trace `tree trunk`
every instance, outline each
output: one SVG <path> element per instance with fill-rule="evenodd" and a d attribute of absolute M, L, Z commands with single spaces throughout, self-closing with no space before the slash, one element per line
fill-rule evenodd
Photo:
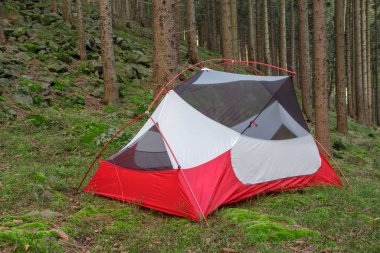
<path fill-rule="evenodd" d="M 302 98 L 302 107 L 303 111 L 308 119 L 312 121 L 312 113 L 311 106 L 312 102 L 311 97 L 311 75 L 310 68 L 309 49 L 310 41 L 309 43 L 308 20 L 308 11 L 307 0 L 299 0 L 298 5 L 299 32 L 300 44 L 300 68 L 299 66 L 300 79 Z"/>
<path fill-rule="evenodd" d="M 104 100 L 106 104 L 115 104 L 119 102 L 119 97 L 118 86 L 115 69 L 115 61 L 113 45 L 112 32 L 112 13 L 111 4 L 110 0 L 99 0 L 100 29 L 101 47 L 102 62 L 103 68 L 104 90 L 105 95 Z"/>
<path fill-rule="evenodd" d="M 211 36 L 212 36 L 211 41 L 211 50 L 218 52 L 219 51 L 218 47 L 217 38 L 217 28 L 216 11 L 215 0 L 211 0 Z"/>
<path fill-rule="evenodd" d="M 82 7 L 82 1 L 80 0 L 76 0 L 77 8 L 77 27 L 79 38 L 78 42 L 79 46 L 80 58 L 82 60 L 86 60 L 87 58 L 85 42 L 85 36 L 83 20 Z"/>
<path fill-rule="evenodd" d="M 314 52 L 314 66 L 316 75 L 315 76 L 315 128 L 316 138 L 326 149 L 330 154 L 331 148 L 329 130 L 328 112 L 327 81 L 327 42 L 326 33 L 325 0 L 313 0 L 313 30 Z"/>
<path fill-rule="evenodd" d="M 71 0 L 63 0 L 63 20 L 66 22 L 71 24 L 72 17 L 71 8 Z"/>
<path fill-rule="evenodd" d="M 280 5 L 280 10 L 279 8 L 280 14 L 280 49 L 280 67 L 287 69 L 287 52 L 286 33 L 286 17 L 285 8 L 286 10 L 285 0 L 281 0 L 279 1 Z"/>
<path fill-rule="evenodd" d="M 264 38 L 265 56 L 265 62 L 269 64 L 271 64 L 272 60 L 271 61 L 270 48 L 269 34 L 268 15 L 268 9 L 267 0 L 263 0 L 263 12 L 264 18 L 263 16 L 264 28 Z M 271 74 L 272 76 L 272 68 L 268 67 L 267 69 L 266 67 L 266 74 L 270 76 Z"/>
<path fill-rule="evenodd" d="M 376 103 L 375 101 L 375 107 L 376 122 L 379 127 L 380 125 L 380 95 L 379 74 L 379 66 L 378 68 L 379 60 L 379 28 L 378 24 L 379 16 L 378 7 L 379 1 L 375 0 L 373 5 L 375 14 L 374 17 L 374 35 L 375 39 L 374 44 L 374 60 L 374 85 L 375 91 L 374 89 Z"/>
<path fill-rule="evenodd" d="M 170 81 L 177 71 L 177 61 L 176 45 L 177 43 L 175 33 L 176 33 L 175 16 L 175 8 L 176 0 L 155 0 L 153 3 L 153 80 L 156 85 L 163 85 Z"/>
<path fill-rule="evenodd" d="M 193 64 L 199 62 L 198 51 L 197 46 L 197 42 L 196 33 L 197 35 L 196 27 L 195 14 L 194 1 L 192 0 L 187 0 L 187 9 L 186 7 L 187 13 L 187 22 L 188 38 L 187 36 L 188 44 L 188 58 L 190 63 Z"/>
<path fill-rule="evenodd" d="M 372 95 L 371 66 L 371 43 L 370 36 L 371 30 L 370 19 L 369 14 L 370 16 L 370 0 L 366 0 L 366 11 L 365 9 L 366 15 L 366 20 L 365 24 L 366 28 L 366 34 L 367 48 L 366 52 L 367 66 L 367 91 L 368 97 L 367 95 L 368 107 L 368 125 L 372 125 L 373 121 L 372 112 Z"/>
<path fill-rule="evenodd" d="M 182 29 L 181 25 L 182 17 L 181 19 L 182 9 L 182 1 L 177 1 L 175 5 L 175 12 L 176 36 L 176 45 L 177 61 L 179 65 L 181 62 L 181 52 L 180 48 L 181 42 L 181 33 Z"/>
<path fill-rule="evenodd" d="M 345 46 L 346 52 L 346 66 L 345 71 L 346 69 L 347 92 L 347 102 L 348 108 L 347 106 L 349 116 L 354 117 L 355 114 L 354 109 L 354 105 L 353 86 L 352 77 L 351 52 L 352 42 L 351 44 L 352 25 L 351 27 L 352 11 L 352 6 L 351 1 L 347 0 L 346 1 L 346 6 L 345 27 L 345 40 L 346 48 Z"/>
<path fill-rule="evenodd" d="M 58 8 L 57 4 L 57 0 L 51 0 L 50 9 L 51 12 L 56 13 L 57 13 Z"/>
<path fill-rule="evenodd" d="M 0 43 L 1 45 L 5 45 L 7 41 L 4 33 L 3 24 L 3 19 L 1 11 L 0 12 Z"/>
<path fill-rule="evenodd" d="M 291 0 L 290 13 L 290 19 L 291 37 L 290 35 L 291 43 L 291 48 L 290 53 L 291 57 L 290 62 L 290 69 L 296 72 L 297 72 L 296 65 L 296 53 L 295 55 L 296 49 L 296 42 L 295 44 L 296 30 L 295 17 L 296 15 L 294 9 L 294 0 Z M 297 78 L 296 74 L 293 78 L 295 88 L 296 86 L 297 88 Z"/>
<path fill-rule="evenodd" d="M 255 41 L 256 35 L 256 12 L 254 4 L 254 0 L 249 0 L 248 10 L 249 20 L 248 26 L 249 30 L 248 52 L 248 59 L 251 61 L 256 61 L 256 39 Z"/>
<path fill-rule="evenodd" d="M 222 49 L 222 53 L 223 57 L 229 59 L 233 59 L 233 55 L 231 27 L 230 5 L 230 4 L 229 0 L 221 0 L 220 2 L 221 6 L 220 11 L 221 9 L 221 35 Z M 233 72 L 234 68 L 231 64 L 225 64 L 224 67 L 225 71 L 229 72 Z"/>
<path fill-rule="evenodd" d="M 355 84 L 356 108 L 356 116 L 358 123 L 363 124 L 366 122 L 365 117 L 365 110 L 363 96 L 363 91 L 362 68 L 362 60 L 361 25 L 361 18 L 360 5 L 360 1 L 354 1 L 354 33 L 355 38 L 354 40 L 355 62 L 354 66 Z"/>
<path fill-rule="evenodd" d="M 336 98 L 337 120 L 337 131 L 344 134 L 347 133 L 347 122 L 346 99 L 346 81 L 344 73 L 345 73 L 344 69 L 345 65 L 344 58 L 345 60 L 344 54 L 345 50 L 344 45 L 345 41 L 344 34 L 344 1 L 340 0 L 335 0 L 335 24 L 336 44 L 335 42 L 336 50 Z"/>
<path fill-rule="evenodd" d="M 270 13 L 269 18 L 269 20 L 271 20 L 270 24 L 271 50 L 271 54 L 272 64 L 276 66 L 279 66 L 278 55 L 279 50 L 278 49 L 278 33 L 275 15 L 274 10 L 275 12 L 275 0 L 270 0 L 269 13 Z M 277 75 L 280 73 L 277 69 L 272 69 L 272 74 Z"/>
<path fill-rule="evenodd" d="M 230 0 L 231 12 L 231 26 L 232 40 L 233 58 L 236 59 L 238 58 L 238 44 L 239 46 L 238 38 L 238 34 L 237 15 L 237 0 Z"/>
<path fill-rule="evenodd" d="M 367 57 L 367 43 L 366 34 L 367 30 L 366 23 L 366 0 L 362 0 L 361 3 L 361 34 L 362 46 L 361 50 L 362 60 L 362 68 L 363 90 L 363 96 L 364 112 L 365 124 L 368 125 L 368 94 L 368 83 L 367 76 L 368 78 Z"/>

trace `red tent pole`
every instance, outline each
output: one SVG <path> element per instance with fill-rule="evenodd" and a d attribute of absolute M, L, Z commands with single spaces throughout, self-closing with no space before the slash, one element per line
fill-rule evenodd
<path fill-rule="evenodd" d="M 115 133 L 112 137 L 103 147 L 98 153 L 97 155 L 92 162 L 90 166 L 83 177 L 75 192 L 78 193 L 80 188 L 82 185 L 84 181 L 100 156 L 111 142 L 123 131 L 130 125 L 141 118 L 146 114 L 144 113 L 143 113 L 131 120 L 121 128 L 120 129 L 117 133 Z"/>
<path fill-rule="evenodd" d="M 177 166 L 185 180 L 188 187 L 195 201 L 202 216 L 206 223 L 207 226 L 208 224 L 207 220 L 195 195 L 186 177 L 183 172 L 179 163 L 173 151 L 158 125 L 155 121 L 150 115 L 149 112 L 146 112 L 150 119 L 157 129 L 162 137 L 166 145 L 168 146 L 169 150 L 173 157 L 177 165 Z"/>
<path fill-rule="evenodd" d="M 332 160 L 339 171 L 341 175 L 342 175 L 345 180 L 347 184 L 350 188 L 352 191 L 352 185 L 351 185 L 346 177 L 342 171 L 340 167 L 337 163 L 333 158 L 327 151 L 319 141 L 314 137 L 313 137 L 316 142 L 329 158 Z"/>

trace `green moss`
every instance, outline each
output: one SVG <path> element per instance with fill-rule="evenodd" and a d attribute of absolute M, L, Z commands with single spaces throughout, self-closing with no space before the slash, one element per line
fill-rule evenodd
<path fill-rule="evenodd" d="M 38 182 L 41 183 L 45 183 L 47 179 L 45 174 L 42 172 L 37 172 L 32 176 L 32 180 L 33 179 Z"/>
<path fill-rule="evenodd" d="M 288 225 L 293 225 L 296 223 L 293 219 L 286 217 L 273 215 L 261 214 L 257 212 L 244 209 L 235 208 L 231 208 L 223 211 L 223 216 L 231 222 L 238 224 L 243 227 L 244 232 L 246 239 L 250 242 L 275 242 L 284 241 L 307 237 L 308 236 L 314 236 L 320 234 L 317 232 L 309 229 L 303 228 L 293 228 Z"/>
<path fill-rule="evenodd" d="M 30 115 L 26 117 L 34 126 L 39 127 L 46 129 L 50 128 L 51 126 L 51 122 L 47 117 L 40 115 Z"/>

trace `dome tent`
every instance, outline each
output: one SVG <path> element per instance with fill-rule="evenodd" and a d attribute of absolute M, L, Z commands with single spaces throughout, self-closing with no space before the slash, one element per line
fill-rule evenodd
<path fill-rule="evenodd" d="M 207 215 L 222 205 L 242 200 L 260 193 L 287 190 L 315 185 L 341 185 L 342 183 L 332 167 L 320 152 L 310 132 L 297 102 L 291 76 L 258 76 L 229 73 L 203 68 L 202 70 L 175 88 L 167 91 L 160 103 L 152 115 L 147 112 L 148 119 L 142 128 L 126 146 L 118 152 L 105 160 L 99 160 L 100 165 L 83 191 L 101 195 L 136 204 L 168 213 L 197 220 L 205 219 Z"/>

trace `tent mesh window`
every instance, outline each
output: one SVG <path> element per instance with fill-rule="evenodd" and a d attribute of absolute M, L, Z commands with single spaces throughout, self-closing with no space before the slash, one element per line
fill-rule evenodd
<path fill-rule="evenodd" d="M 175 88 L 175 92 L 194 108 L 203 114 L 212 119 L 247 136 L 255 138 L 271 140 L 282 140 L 305 136 L 310 132 L 304 119 L 296 98 L 291 77 L 285 77 L 278 79 L 271 77 L 261 77 L 256 80 L 238 80 L 226 82 L 222 80 L 216 80 L 211 83 L 208 78 L 202 78 L 202 75 L 208 75 L 207 71 L 202 71 L 202 73 L 194 76 Z M 203 84 L 201 80 L 205 80 Z"/>
<path fill-rule="evenodd" d="M 170 170 L 173 169 L 164 141 L 156 126 L 152 126 L 149 130 L 133 143 L 118 153 L 114 155 L 107 159 L 107 161 L 124 168 L 137 170 L 154 171 Z"/>

